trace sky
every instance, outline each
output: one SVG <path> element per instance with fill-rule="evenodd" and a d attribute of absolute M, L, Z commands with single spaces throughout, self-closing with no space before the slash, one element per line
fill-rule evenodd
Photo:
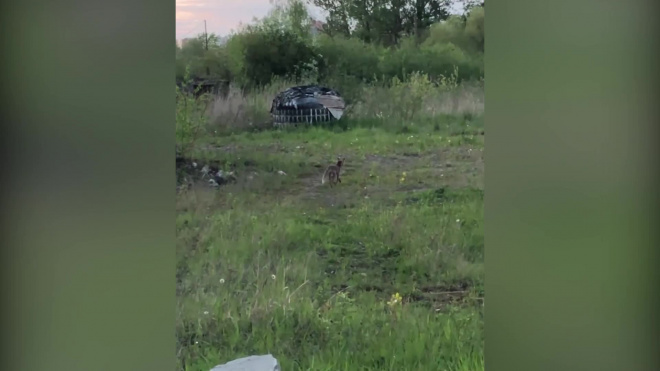
<path fill-rule="evenodd" d="M 251 22 L 254 17 L 261 18 L 265 16 L 271 10 L 273 6 L 269 0 L 176 0 L 176 39 L 178 40 L 189 37 L 194 37 L 204 32 L 204 20 L 206 20 L 207 32 L 216 34 L 222 36 L 229 34 L 232 29 L 236 29 L 240 23 L 246 24 Z M 324 19 L 323 15 L 323 11 L 317 8 L 310 7 L 309 11 L 311 16 L 317 19 Z"/>
<path fill-rule="evenodd" d="M 232 29 L 236 29 L 241 22 L 245 24 L 250 23 L 254 17 L 261 18 L 268 14 L 273 6 L 269 0 L 176 0 L 176 40 L 188 37 L 193 37 L 204 32 L 204 20 L 206 20 L 207 32 L 217 34 L 221 36 L 229 34 Z M 310 15 L 316 18 L 322 19 L 322 11 L 319 9 L 310 9 Z"/>

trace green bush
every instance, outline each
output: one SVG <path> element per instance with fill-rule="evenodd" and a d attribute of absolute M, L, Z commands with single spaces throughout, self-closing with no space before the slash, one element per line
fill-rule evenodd
<path fill-rule="evenodd" d="M 271 82 L 274 76 L 286 78 L 300 79 L 305 76 L 308 72 L 313 71 L 317 62 L 317 54 L 315 48 L 294 32 L 285 28 L 263 27 L 256 26 L 249 28 L 242 33 L 233 36 L 228 47 L 233 61 L 234 73 L 239 83 L 247 87 L 263 86 Z"/>
<path fill-rule="evenodd" d="M 176 110 L 175 131 L 176 145 L 179 152 L 187 157 L 194 146 L 196 141 L 204 132 L 207 123 L 206 108 L 210 98 L 208 95 L 197 96 L 198 91 L 194 92 L 187 91 L 176 85 Z M 183 81 L 184 85 L 190 83 L 190 69 L 184 71 Z"/>
<path fill-rule="evenodd" d="M 346 76 L 360 80 L 371 80 L 378 71 L 379 59 L 379 55 L 383 53 L 383 49 L 371 44 L 365 43 L 355 38 L 347 38 L 340 36 L 332 38 L 325 35 L 321 35 L 318 40 L 318 50 L 323 62 L 319 71 L 321 79 L 342 76 Z"/>

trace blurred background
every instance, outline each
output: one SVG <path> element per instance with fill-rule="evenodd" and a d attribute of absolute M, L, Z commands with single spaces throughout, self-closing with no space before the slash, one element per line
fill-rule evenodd
<path fill-rule="evenodd" d="M 472 74 L 485 76 L 487 143 L 485 147 L 485 324 L 485 363 L 492 370 L 657 370 L 658 257 L 657 248 L 657 26 L 655 2 L 543 1 L 498 0 L 490 2 L 485 30 L 483 73 L 469 42 L 451 53 L 430 31 L 419 47 L 427 47 L 429 57 L 420 61 L 431 72 L 442 69 L 443 58 L 458 58 Z M 171 42 L 176 38 L 175 4 L 152 0 L 141 2 L 32 1 L 3 3 L 0 11 L 3 47 L 3 174 L 2 201 L 3 369 L 13 370 L 166 369 L 175 367 L 175 250 L 173 144 L 175 133 L 173 79 L 179 72 L 177 61 L 185 53 Z M 356 37 L 320 45 L 341 50 L 341 58 L 357 58 L 346 67 L 360 68 L 376 54 L 348 52 L 366 42 Z M 400 72 L 397 60 L 408 53 L 404 46 L 396 58 L 375 47 L 379 62 L 366 71 L 394 76 Z M 247 76 L 244 63 L 226 67 L 207 64 L 239 79 Z M 258 32 L 249 41 L 263 42 Z"/>

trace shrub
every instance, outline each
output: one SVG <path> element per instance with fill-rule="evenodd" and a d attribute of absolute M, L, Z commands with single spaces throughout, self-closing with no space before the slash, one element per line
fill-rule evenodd
<path fill-rule="evenodd" d="M 207 121 L 207 117 L 205 113 L 206 107 L 210 97 L 206 94 L 196 98 L 198 91 L 192 92 L 181 89 L 177 84 L 176 89 L 176 113 L 175 128 L 176 132 L 175 136 L 177 149 L 183 156 L 187 156 L 194 146 L 196 141 L 203 133 Z M 183 82 L 188 85 L 191 81 L 190 70 L 186 69 L 184 73 Z"/>

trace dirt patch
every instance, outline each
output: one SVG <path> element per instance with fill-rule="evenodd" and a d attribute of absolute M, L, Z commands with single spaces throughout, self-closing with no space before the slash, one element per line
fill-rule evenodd
<path fill-rule="evenodd" d="M 327 164 L 314 162 L 303 164 L 309 168 L 295 175 L 290 174 L 287 186 L 268 189 L 268 193 L 275 192 L 284 197 L 294 197 L 317 204 L 322 207 L 349 207 L 360 200 L 371 198 L 390 199 L 393 192 L 406 192 L 430 190 L 445 186 L 458 188 L 462 187 L 479 188 L 483 189 L 483 177 L 484 167 L 482 150 L 468 146 L 443 147 L 430 151 L 387 155 L 379 154 L 369 154 L 365 156 L 346 153 L 349 160 L 343 168 L 341 176 L 344 182 L 332 187 L 321 183 L 321 178 Z M 196 184 L 209 187 L 209 175 L 202 171 L 206 165 L 213 175 L 219 171 L 226 173 L 235 171 L 236 166 L 240 168 L 236 175 L 239 184 L 252 184 L 248 189 L 258 190 L 263 182 L 254 183 L 264 170 L 248 158 L 239 164 L 227 164 L 214 161 L 177 157 L 177 189 L 190 188 Z M 415 173 L 415 178 L 401 184 L 393 183 L 393 178 L 402 172 Z M 233 144 L 223 146 L 210 146 L 214 151 L 231 152 L 243 150 L 240 146 Z M 289 152 L 284 148 L 276 143 L 258 149 L 269 152 Z M 375 184 L 369 177 L 372 172 L 376 176 L 391 178 L 380 184 Z M 227 183 L 219 179 L 219 186 Z"/>
<path fill-rule="evenodd" d="M 417 203 L 436 204 L 463 202 L 467 200 L 479 199 L 483 201 L 484 193 L 483 189 L 466 187 L 460 188 L 456 188 L 441 187 L 434 189 L 429 189 L 410 193 L 403 201 L 408 205 Z"/>
<path fill-rule="evenodd" d="M 235 144 L 222 145 L 222 146 L 210 144 L 209 145 L 203 146 L 200 149 L 203 151 L 223 152 L 228 153 L 237 151 L 241 147 Z"/>
<path fill-rule="evenodd" d="M 431 190 L 441 187 L 461 188 L 465 187 L 483 189 L 483 152 L 479 149 L 474 149 L 468 146 L 448 147 L 424 153 L 407 153 L 395 155 L 369 154 L 363 157 L 357 155 L 351 156 L 354 160 L 347 163 L 342 172 L 344 183 L 332 188 L 321 184 L 321 179 L 325 166 L 320 163 L 313 166 L 317 169 L 295 181 L 299 196 L 308 201 L 317 203 L 324 207 L 341 207 L 367 198 L 389 199 L 394 192 L 415 192 Z M 393 179 L 387 180 L 385 184 L 376 184 L 369 178 L 371 175 L 391 178 L 404 172 L 415 173 L 416 177 L 400 184 L 392 183 Z"/>
<path fill-rule="evenodd" d="M 347 190 L 346 178 L 350 179 L 359 169 L 359 163 L 352 162 L 343 166 L 339 176 L 344 182 L 332 187 L 328 184 L 322 184 L 321 180 L 326 167 L 331 164 L 313 164 L 314 170 L 300 177 L 296 183 L 298 191 L 298 196 L 307 201 L 318 202 L 320 206 L 331 207 L 350 207 L 355 200 L 355 188 L 348 186 L 349 193 Z"/>
<path fill-rule="evenodd" d="M 413 302 L 431 307 L 436 311 L 441 311 L 449 307 L 474 305 L 483 301 L 483 294 L 476 291 L 469 282 L 459 282 L 454 284 L 444 285 L 434 285 L 421 287 L 416 293 L 408 295 L 405 299 L 409 302 Z"/>
<path fill-rule="evenodd" d="M 395 169 L 409 169 L 424 156 L 416 153 L 414 155 L 410 154 L 406 156 L 407 155 L 398 156 L 394 155 L 390 156 L 386 156 L 375 154 L 365 155 L 365 165 L 369 165 L 376 164 L 383 167 Z"/>

